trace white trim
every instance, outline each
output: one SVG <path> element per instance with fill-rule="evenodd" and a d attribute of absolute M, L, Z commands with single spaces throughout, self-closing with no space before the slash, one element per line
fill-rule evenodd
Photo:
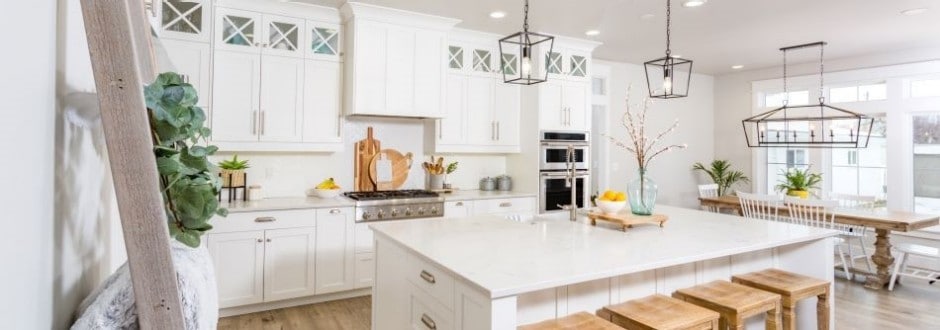
<path fill-rule="evenodd" d="M 610 126 L 611 120 L 605 120 L 602 127 L 598 127 L 593 123 L 594 113 L 594 106 L 603 106 L 606 118 L 610 118 L 611 111 L 610 104 L 611 93 L 610 86 L 610 82 L 612 75 L 612 70 L 610 66 L 594 62 L 592 70 L 587 77 L 591 86 L 590 90 L 591 98 L 591 121 L 592 133 L 598 130 L 605 133 L 611 131 Z M 607 185 L 611 182 L 609 180 L 611 168 L 610 166 L 592 166 L 593 173 L 592 174 L 600 185 Z M 610 157 L 611 149 L 609 143 L 597 143 L 593 145 L 603 146 L 605 152 L 599 152 L 595 150 L 590 154 L 600 156 L 597 164 L 610 164 Z M 599 96 L 593 94 L 593 85 L 595 77 L 603 79 L 605 85 L 604 88 L 605 95 Z M 591 187 L 595 189 L 605 189 L 600 187 Z"/>
<path fill-rule="evenodd" d="M 362 288 L 354 290 L 322 295 L 311 296 L 285 300 L 250 305 L 225 308 L 219 310 L 219 317 L 225 317 L 252 313 L 271 310 L 311 304 L 323 302 L 339 300 L 370 295 L 372 292 L 372 288 Z"/>
<path fill-rule="evenodd" d="M 344 23 L 354 19 L 366 19 L 366 20 L 419 28 L 426 28 L 440 30 L 448 30 L 452 28 L 462 20 L 439 16 L 385 7 L 359 2 L 346 2 L 339 8 Z"/>

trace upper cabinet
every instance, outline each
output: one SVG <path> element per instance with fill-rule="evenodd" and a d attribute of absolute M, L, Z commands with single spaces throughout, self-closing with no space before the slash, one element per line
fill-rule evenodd
<path fill-rule="evenodd" d="M 438 118 L 443 114 L 446 78 L 444 69 L 447 61 L 446 32 L 459 21 L 430 15 L 400 11 L 356 2 L 347 2 L 341 9 L 343 16 L 346 43 L 344 97 L 347 115 L 396 116 L 405 117 Z"/>
<path fill-rule="evenodd" d="M 561 47 L 556 45 L 552 51 L 543 53 L 542 58 L 542 62 L 550 80 L 554 79 L 556 80 L 589 81 L 590 74 L 589 70 L 591 65 L 591 50 L 583 50 Z"/>
<path fill-rule="evenodd" d="M 340 48 L 341 37 L 339 24 L 329 23 L 325 23 L 308 20 L 306 23 L 306 29 L 307 41 L 305 45 L 306 57 L 310 59 L 317 59 L 335 61 L 339 61 L 342 55 Z"/>
<path fill-rule="evenodd" d="M 306 22 L 302 19 L 229 8 L 217 8 L 215 46 L 217 50 L 222 50 L 292 57 L 303 57 L 305 48 L 304 43 L 304 33 L 306 29 Z"/>
<path fill-rule="evenodd" d="M 155 26 L 161 38 L 203 42 L 208 42 L 210 26 L 211 8 L 209 0 L 153 0 L 153 8 L 151 15 L 156 15 Z"/>

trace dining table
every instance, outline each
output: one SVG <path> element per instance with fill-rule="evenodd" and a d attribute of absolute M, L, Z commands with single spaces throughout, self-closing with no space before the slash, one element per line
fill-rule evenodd
<path fill-rule="evenodd" d="M 868 210 L 860 209 L 837 208 L 833 212 L 835 222 L 840 224 L 861 226 L 874 229 L 876 235 L 875 250 L 871 258 L 876 267 L 875 273 L 855 268 L 851 270 L 854 274 L 866 274 L 865 286 L 872 289 L 884 289 L 890 281 L 890 270 L 895 260 L 891 252 L 891 243 L 890 238 L 891 232 L 908 232 L 934 226 L 940 224 L 940 215 L 920 214 L 906 211 L 879 209 Z M 735 196 L 719 196 L 715 197 L 699 197 L 700 206 L 715 208 L 719 210 L 733 210 L 743 217 L 743 212 L 739 197 Z M 788 209 L 782 204 L 777 207 L 780 216 L 789 216 Z"/>

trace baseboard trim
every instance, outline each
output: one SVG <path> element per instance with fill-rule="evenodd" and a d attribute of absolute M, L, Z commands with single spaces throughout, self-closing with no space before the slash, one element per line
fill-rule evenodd
<path fill-rule="evenodd" d="M 328 294 L 304 297 L 272 302 L 225 308 L 219 310 L 219 317 L 226 317 L 277 309 L 285 308 L 337 300 L 346 299 L 370 295 L 372 292 L 372 288 L 364 288 L 354 290 Z"/>

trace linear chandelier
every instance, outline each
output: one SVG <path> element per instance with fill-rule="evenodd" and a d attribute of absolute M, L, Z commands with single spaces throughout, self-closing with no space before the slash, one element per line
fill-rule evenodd
<path fill-rule="evenodd" d="M 874 118 L 855 112 L 826 104 L 824 94 L 824 52 L 825 42 L 811 43 L 781 48 L 783 55 L 783 106 L 745 119 L 742 123 L 748 147 L 821 148 L 867 148 L 873 124 Z M 787 52 L 794 50 L 819 47 L 819 93 L 818 104 L 789 105 L 790 94 L 788 88 L 787 61 Z"/>

